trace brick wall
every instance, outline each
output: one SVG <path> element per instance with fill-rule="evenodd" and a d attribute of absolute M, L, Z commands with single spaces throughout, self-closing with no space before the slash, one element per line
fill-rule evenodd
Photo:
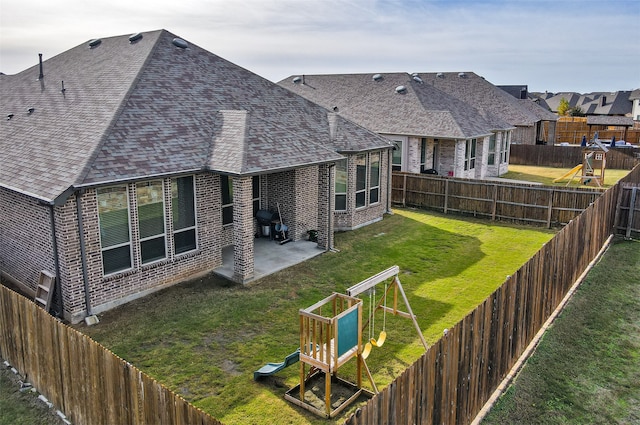
<path fill-rule="evenodd" d="M 233 213 L 234 230 L 233 234 L 234 254 L 234 280 L 241 283 L 250 280 L 254 275 L 254 248 L 253 244 L 254 234 L 254 227 L 252 195 L 252 177 L 235 177 L 233 181 L 234 204 Z"/>

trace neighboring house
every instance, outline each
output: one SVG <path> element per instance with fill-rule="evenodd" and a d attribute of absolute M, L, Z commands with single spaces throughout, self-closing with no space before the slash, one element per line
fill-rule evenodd
<path fill-rule="evenodd" d="M 164 30 L 91 40 L 15 75 L 0 75 L 0 105 L 4 118 L 0 126 L 0 205 L 0 271 L 3 277 L 34 291 L 40 270 L 53 271 L 58 278 L 57 313 L 75 324 L 89 314 L 98 313 L 166 286 L 210 271 L 222 265 L 222 247 L 234 245 L 234 279 L 242 283 L 252 279 L 254 271 L 254 240 L 259 227 L 254 217 L 257 210 L 281 208 L 283 221 L 289 226 L 289 237 L 295 241 L 306 238 L 308 230 L 317 230 L 319 248 L 332 249 L 334 225 L 349 230 L 380 219 L 390 209 L 389 188 L 391 144 L 384 138 Z M 344 182 L 340 194 L 334 194 L 334 179 Z M 334 220 L 334 202 L 340 210 Z"/>
<path fill-rule="evenodd" d="M 640 89 L 634 89 L 629 96 L 629 100 L 632 102 L 632 111 L 631 115 L 634 121 L 639 122 L 640 122 Z"/>
<path fill-rule="evenodd" d="M 498 176 L 507 172 L 510 134 L 513 127 L 508 122 L 477 110 L 467 103 L 447 94 L 424 82 L 418 74 L 410 75 L 406 73 L 385 73 L 381 74 L 349 74 L 292 76 L 279 82 L 281 86 L 307 98 L 368 129 L 384 136 L 394 143 L 392 170 L 417 173 L 426 172 L 465 178 L 481 178 Z"/>
<path fill-rule="evenodd" d="M 552 112 L 557 113 L 560 102 L 564 97 L 571 108 L 578 107 L 586 115 L 632 116 L 633 99 L 631 97 L 633 93 L 630 91 L 618 91 L 616 92 L 595 92 L 583 94 L 571 92 L 549 93 L 534 93 L 533 95 L 541 99 Z"/>
<path fill-rule="evenodd" d="M 436 73 L 420 73 L 424 81 L 453 96 L 468 103 L 484 113 L 496 116 L 516 127 L 511 142 L 518 144 L 534 144 L 555 143 L 555 127 L 558 117 L 535 103 L 528 100 L 516 98 L 473 72 L 440 72 Z"/>

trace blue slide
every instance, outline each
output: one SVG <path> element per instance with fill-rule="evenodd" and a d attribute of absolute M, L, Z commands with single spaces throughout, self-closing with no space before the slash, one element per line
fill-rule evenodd
<path fill-rule="evenodd" d="M 299 361 L 300 351 L 299 349 L 294 352 L 288 355 L 283 362 L 279 363 L 268 363 L 262 367 L 258 370 L 254 372 L 254 380 L 257 380 L 262 377 L 272 375 L 285 368 Z"/>

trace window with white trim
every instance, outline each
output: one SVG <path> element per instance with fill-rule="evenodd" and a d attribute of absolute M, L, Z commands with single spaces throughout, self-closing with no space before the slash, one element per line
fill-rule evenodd
<path fill-rule="evenodd" d="M 508 152 L 509 140 L 510 132 L 505 132 L 504 135 L 501 146 L 500 155 L 500 162 L 502 163 L 506 163 L 508 159 Z"/>
<path fill-rule="evenodd" d="M 161 179 L 136 183 L 136 197 L 137 203 L 140 251 L 141 259 L 142 264 L 158 261 L 166 258 L 166 241 L 163 181 Z"/>
<path fill-rule="evenodd" d="M 397 140 L 393 140 L 392 143 L 394 147 L 392 154 L 392 171 L 402 171 L 402 164 L 403 150 L 402 152 L 403 141 Z"/>
<path fill-rule="evenodd" d="M 253 216 L 255 217 L 257 213 L 257 212 L 260 208 L 260 176 L 253 176 L 252 181 L 252 192 L 253 212 Z"/>
<path fill-rule="evenodd" d="M 107 275 L 132 268 L 131 240 L 130 235 L 129 210 L 128 193 L 126 185 L 121 185 L 104 188 L 97 189 L 98 212 L 103 273 Z"/>
<path fill-rule="evenodd" d="M 380 152 L 371 152 L 369 159 L 369 204 L 374 204 L 379 202 L 380 188 Z"/>
<path fill-rule="evenodd" d="M 420 172 L 424 172 L 427 168 L 426 169 L 427 151 L 427 141 L 426 137 L 421 139 L 420 150 Z"/>
<path fill-rule="evenodd" d="M 186 176 L 172 179 L 171 182 L 173 232 L 174 246 L 174 253 L 179 254 L 191 251 L 197 249 L 195 194 L 194 180 L 193 176 Z"/>
<path fill-rule="evenodd" d="M 488 156 L 488 160 L 487 164 L 490 165 L 495 165 L 496 147 L 496 134 L 494 133 L 490 136 L 489 143 Z"/>
<path fill-rule="evenodd" d="M 356 208 L 360 208 L 366 206 L 366 190 L 367 168 L 367 154 L 360 154 L 355 157 L 356 169 Z"/>
<path fill-rule="evenodd" d="M 470 140 L 466 140 L 465 153 L 464 170 L 470 170 L 475 168 L 476 151 L 477 139 L 471 139 Z"/>
<path fill-rule="evenodd" d="M 230 176 L 222 175 L 220 178 L 221 183 L 222 199 L 222 219 L 223 225 L 233 224 L 233 180 Z"/>
<path fill-rule="evenodd" d="M 335 169 L 335 211 L 345 211 L 347 208 L 347 160 L 345 159 L 336 162 Z"/>

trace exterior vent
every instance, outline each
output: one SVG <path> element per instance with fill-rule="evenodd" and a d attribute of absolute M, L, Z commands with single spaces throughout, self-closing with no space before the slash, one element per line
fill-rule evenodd
<path fill-rule="evenodd" d="M 100 45 L 102 41 L 101 39 L 94 39 L 89 42 L 89 48 L 91 49 Z"/>
<path fill-rule="evenodd" d="M 339 113 L 339 108 L 336 106 L 335 105 L 332 109 L 333 111 L 337 113 L 338 111 Z"/>
<path fill-rule="evenodd" d="M 27 114 L 31 115 L 35 110 L 35 108 L 31 107 L 27 109 Z"/>
<path fill-rule="evenodd" d="M 423 81 L 418 75 L 414 75 L 413 78 L 413 80 L 421 84 L 423 83 Z"/>
<path fill-rule="evenodd" d="M 292 81 L 293 81 L 293 83 L 297 84 L 301 82 L 302 80 L 303 79 L 299 76 L 295 76 L 297 77 L 294 77 Z"/>
<path fill-rule="evenodd" d="M 132 45 L 143 38 L 143 34 L 141 33 L 135 33 L 129 37 L 129 41 Z"/>
<path fill-rule="evenodd" d="M 376 74 L 372 76 L 372 79 L 377 82 L 378 82 L 383 80 L 383 76 L 380 74 Z"/>
<path fill-rule="evenodd" d="M 402 86 L 397 86 L 395 90 L 398 94 L 405 94 L 407 91 L 406 87 L 401 85 Z"/>
<path fill-rule="evenodd" d="M 459 78 L 465 78 L 467 77 L 466 73 L 462 72 L 461 71 L 458 75 Z"/>
<path fill-rule="evenodd" d="M 172 42 L 175 46 L 180 48 L 183 49 L 187 49 L 188 47 L 188 43 L 184 40 L 180 38 L 174 38 L 172 41 Z"/>
<path fill-rule="evenodd" d="M 12 119 L 14 115 L 13 113 L 9 113 L 8 115 L 7 113 L 7 120 L 11 120 Z"/>
<path fill-rule="evenodd" d="M 439 72 L 435 75 L 439 78 L 444 78 L 444 74 L 441 72 Z"/>

